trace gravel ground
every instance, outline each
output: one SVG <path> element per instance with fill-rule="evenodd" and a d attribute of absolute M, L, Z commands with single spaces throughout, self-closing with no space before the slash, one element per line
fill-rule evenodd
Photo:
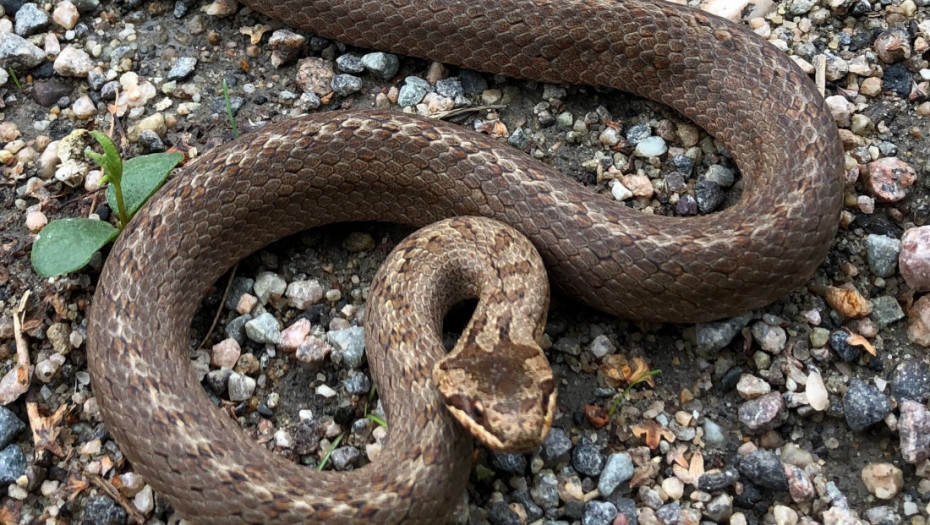
<path fill-rule="evenodd" d="M 552 432 L 541 450 L 520 457 L 477 450 L 469 487 L 454 518 L 457 523 L 822 523 L 925 524 L 930 516 L 930 294 L 930 230 L 930 143 L 928 125 L 930 1 L 792 0 L 754 11 L 744 22 L 795 58 L 813 76 L 822 67 L 825 92 L 846 144 L 847 197 L 840 230 L 828 258 L 807 287 L 762 310 L 723 322 L 696 326 L 636 324 L 610 318 L 556 296 L 546 332 L 546 349 L 559 381 L 559 410 Z M 75 128 L 102 129 L 118 139 L 127 157 L 170 149 L 194 156 L 232 138 L 221 89 L 225 80 L 241 133 L 307 111 L 380 106 L 445 117 L 511 144 L 629 207 L 666 215 L 709 213 L 738 198 L 741 184 L 737 168 L 706 134 L 659 105 L 613 92 L 521 82 L 353 48 L 287 29 L 234 4 L 81 1 L 39 4 L 0 0 L 0 197 L 0 374 L 15 370 L 17 350 L 28 351 L 32 388 L 0 408 L 0 523 L 176 523 L 180 519 L 128 464 L 102 424 L 85 367 L 86 314 L 103 256 L 79 273 L 43 281 L 28 266 L 34 236 L 50 219 L 111 215 L 95 187 L 100 174 L 60 162 L 65 139 Z M 388 251 L 411 230 L 395 225 L 365 224 L 321 228 L 272 245 L 245 260 L 208 293 L 191 329 L 192 344 L 208 340 L 190 355 L 208 393 L 263 446 L 313 467 L 329 454 L 325 468 L 360 468 L 379 452 L 386 431 L 370 415 L 381 415 L 364 360 L 362 330 L 368 283 Z M 612 417 L 604 410 L 629 383 L 651 368 L 663 373 L 634 387 Z M 469 312 L 466 304 L 446 319 L 449 343 Z M 13 318 L 27 292 L 20 331 Z M 1 382 L 0 399 L 8 395 L 10 383 Z"/>

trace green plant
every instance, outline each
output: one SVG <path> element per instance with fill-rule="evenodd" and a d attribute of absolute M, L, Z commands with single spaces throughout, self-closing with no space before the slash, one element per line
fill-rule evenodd
<path fill-rule="evenodd" d="M 661 373 L 661 369 L 653 369 L 639 375 L 630 381 L 626 387 L 615 400 L 614 400 L 608 413 L 608 417 L 612 417 L 622 401 L 626 398 L 633 387 L 638 384 L 649 379 L 650 378 Z"/>
<path fill-rule="evenodd" d="M 183 160 L 184 155 L 180 153 L 159 153 L 136 157 L 123 162 L 115 145 L 107 136 L 94 130 L 91 135 L 102 146 L 103 154 L 86 150 L 86 155 L 100 165 L 105 172 L 100 184 L 109 183 L 107 190 L 107 202 L 117 212 L 117 226 L 112 225 L 104 221 L 80 218 L 74 218 L 52 221 L 38 235 L 33 245 L 31 260 L 34 270 L 43 277 L 57 276 L 83 268 L 97 251 L 116 238 L 140 207 L 161 187 L 171 170 Z"/>
<path fill-rule="evenodd" d="M 8 72 L 14 83 L 21 92 L 23 89 L 22 85 L 19 80 L 12 67 L 8 67 Z"/>
<path fill-rule="evenodd" d="M 329 460 L 333 452 L 338 446 L 346 435 L 346 432 L 343 432 L 333 441 L 327 449 L 324 455 L 321 459 L 317 466 L 317 471 L 322 471 L 326 464 Z"/>

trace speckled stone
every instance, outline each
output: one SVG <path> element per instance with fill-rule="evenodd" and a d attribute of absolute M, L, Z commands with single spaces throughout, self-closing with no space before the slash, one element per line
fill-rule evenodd
<path fill-rule="evenodd" d="M 860 432 L 870 426 L 882 420 L 892 409 L 890 400 L 873 385 L 868 384 L 858 378 L 851 378 L 846 394 L 843 398 L 843 408 L 847 423 L 854 431 Z"/>

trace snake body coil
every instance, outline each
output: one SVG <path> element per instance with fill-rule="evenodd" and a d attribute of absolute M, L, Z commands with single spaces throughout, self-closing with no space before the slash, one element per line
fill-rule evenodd
<path fill-rule="evenodd" d="M 350 473 L 318 473 L 288 462 L 251 443 L 232 420 L 211 406 L 189 363 L 188 330 L 202 291 L 239 259 L 270 242 L 303 229 L 337 221 L 381 220 L 421 225 L 454 215 L 486 215 L 515 227 L 537 246 L 556 287 L 580 300 L 619 316 L 656 321 L 686 322 L 721 318 L 764 305 L 806 281 L 824 258 L 835 232 L 842 199 L 842 149 L 836 127 L 813 85 L 790 59 L 755 35 L 722 20 L 682 6 L 651 0 L 320 0 L 246 1 L 246 5 L 289 24 L 342 42 L 520 78 L 617 88 L 665 103 L 713 134 L 730 151 L 745 176 L 741 201 L 718 214 L 687 219 L 642 215 L 588 192 L 513 149 L 451 125 L 391 112 L 324 113 L 276 124 L 206 153 L 166 185 L 125 230 L 108 258 L 94 300 L 89 327 L 88 354 L 94 389 L 107 426 L 134 467 L 183 514 L 198 522 L 237 523 L 316 521 L 330 523 L 437 522 L 447 515 L 460 494 L 468 467 L 469 441 L 428 391 L 430 365 L 416 352 L 431 352 L 401 337 L 405 351 L 376 362 L 374 347 L 388 340 L 389 327 L 366 325 L 367 352 L 392 425 L 384 460 Z M 415 306 L 434 319 L 438 302 Z"/>

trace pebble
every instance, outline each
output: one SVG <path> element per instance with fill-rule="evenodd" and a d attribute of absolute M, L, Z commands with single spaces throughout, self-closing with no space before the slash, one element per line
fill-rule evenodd
<path fill-rule="evenodd" d="M 29 70 L 41 64 L 46 58 L 45 52 L 22 37 L 12 33 L 0 31 L 0 63 L 6 64 L 11 67 L 17 70 Z"/>
<path fill-rule="evenodd" d="M 322 339 L 315 337 L 307 337 L 295 351 L 295 358 L 301 362 L 318 364 L 323 362 L 332 351 L 332 346 Z"/>
<path fill-rule="evenodd" d="M 850 380 L 847 391 L 843 398 L 843 408 L 847 423 L 852 430 L 859 432 L 880 421 L 892 410 L 891 401 L 873 385 L 869 385 L 860 379 L 855 377 Z"/>
<path fill-rule="evenodd" d="M 797 512 L 789 507 L 782 505 L 775 505 L 772 512 L 773 518 L 774 516 L 775 525 L 795 525 L 798 523 L 799 517 Z"/>
<path fill-rule="evenodd" d="M 897 262 L 901 247 L 901 241 L 882 235 L 869 234 L 866 239 L 867 256 L 871 271 L 877 276 L 886 278 L 894 275 L 897 267 Z"/>
<path fill-rule="evenodd" d="M 407 107 L 414 106 L 422 101 L 425 96 L 430 90 L 429 84 L 424 80 L 418 77 L 413 76 L 409 76 L 405 78 L 405 83 L 400 89 L 397 102 L 402 107 Z"/>
<path fill-rule="evenodd" d="M 371 388 L 371 381 L 367 375 L 357 372 L 350 373 L 349 377 L 342 381 L 344 387 L 349 395 L 357 395 L 359 396 L 367 394 Z"/>
<path fill-rule="evenodd" d="M 365 71 L 365 67 L 361 60 L 361 58 L 350 54 L 344 54 L 336 58 L 336 65 L 339 70 L 345 73 L 354 74 L 358 74 Z"/>
<path fill-rule="evenodd" d="M 362 90 L 362 79 L 356 76 L 342 73 L 334 75 L 330 84 L 333 91 L 340 96 L 347 96 Z"/>
<path fill-rule="evenodd" d="M 27 463 L 25 455 L 19 445 L 11 444 L 0 450 L 0 486 L 4 486 L 14 482 L 25 473 Z"/>
<path fill-rule="evenodd" d="M 813 409 L 819 411 L 825 411 L 829 406 L 829 396 L 820 373 L 812 370 L 808 375 L 806 383 L 805 392 L 808 402 Z"/>
<path fill-rule="evenodd" d="M 296 320 L 293 324 L 285 328 L 281 333 L 281 337 L 278 346 L 282 351 L 289 352 L 294 352 L 301 345 L 311 332 L 312 326 L 308 319 L 301 317 Z"/>
<path fill-rule="evenodd" d="M 167 77 L 169 81 L 174 81 L 183 80 L 189 77 L 194 71 L 198 62 L 197 58 L 193 57 L 178 57 L 168 72 Z"/>
<path fill-rule="evenodd" d="M 34 3 L 26 3 L 17 11 L 15 19 L 15 31 L 17 35 L 27 37 L 45 30 L 50 26 L 50 19 L 47 13 L 40 8 Z"/>
<path fill-rule="evenodd" d="M 901 250 L 899 258 L 900 273 L 910 288 L 920 292 L 930 292 L 930 225 L 907 229 L 901 239 Z"/>
<path fill-rule="evenodd" d="M 228 385 L 228 381 L 233 372 L 231 368 L 222 368 L 220 369 L 212 370 L 207 373 L 205 377 L 208 384 L 212 391 L 218 394 L 220 394 L 228 390 L 227 385 Z"/>
<path fill-rule="evenodd" d="M 883 91 L 891 92 L 897 95 L 903 99 L 907 99 L 911 93 L 913 82 L 911 73 L 903 63 L 897 63 L 884 69 L 882 77 L 882 87 Z"/>
<path fill-rule="evenodd" d="M 362 364 L 364 357 L 364 332 L 362 327 L 355 326 L 340 330 L 327 332 L 327 341 L 333 346 L 333 360 L 336 362 L 342 362 L 350 368 L 357 368 Z"/>
<path fill-rule="evenodd" d="M 599 501 L 590 501 L 584 504 L 584 511 L 582 521 L 582 525 L 609 525 L 613 523 L 618 513 L 616 506 L 612 503 Z"/>
<path fill-rule="evenodd" d="M 605 459 L 603 455 L 594 445 L 591 441 L 583 436 L 578 442 L 572 453 L 572 465 L 576 471 L 588 476 L 595 477 L 601 473 L 605 463 Z"/>
<path fill-rule="evenodd" d="M 868 491 L 880 499 L 891 499 L 904 487 L 903 473 L 900 469 L 889 463 L 871 463 L 865 466 L 861 473 L 862 480 Z"/>
<path fill-rule="evenodd" d="M 731 186 L 735 183 L 735 173 L 730 169 L 720 165 L 715 164 L 710 166 L 704 176 L 705 180 L 717 183 L 719 186 L 727 188 Z"/>
<path fill-rule="evenodd" d="M 555 508 L 559 501 L 558 481 L 555 475 L 549 471 L 544 471 L 538 474 L 530 491 L 530 495 L 535 503 L 544 509 Z"/>
<path fill-rule="evenodd" d="M 725 432 L 721 426 L 709 419 L 705 419 L 703 426 L 705 443 L 710 447 L 721 447 L 725 446 L 727 441 Z"/>
<path fill-rule="evenodd" d="M 48 223 L 47 215 L 40 211 L 31 211 L 26 214 L 25 223 L 28 230 L 32 233 L 37 233 L 43 229 Z"/>
<path fill-rule="evenodd" d="M 733 516 L 733 497 L 725 493 L 717 496 L 710 500 L 706 505 L 703 512 L 705 517 L 716 523 L 724 523 Z M 730 525 L 736 525 L 731 519 Z"/>
<path fill-rule="evenodd" d="M 708 323 L 700 323 L 695 326 L 696 343 L 699 351 L 710 352 L 716 352 L 726 347 L 732 340 L 748 323 L 751 318 L 749 314 L 746 314 L 723 321 Z"/>
<path fill-rule="evenodd" d="M 608 458 L 600 474 L 597 487 L 600 494 L 605 497 L 609 497 L 619 485 L 631 479 L 634 473 L 635 468 L 631 456 L 627 453 L 612 453 Z"/>
<path fill-rule="evenodd" d="M 572 442 L 565 430 L 559 427 L 552 427 L 549 432 L 540 451 L 540 456 L 546 466 L 551 468 L 555 468 L 566 464 L 569 460 L 572 447 Z"/>
<path fill-rule="evenodd" d="M 371 72 L 379 76 L 385 80 L 390 80 L 399 71 L 399 60 L 396 55 L 380 52 L 367 53 L 361 57 L 361 62 L 363 66 Z"/>
<path fill-rule="evenodd" d="M 291 63 L 298 58 L 306 40 L 305 37 L 287 29 L 280 29 L 273 32 L 268 41 L 268 48 L 272 51 L 271 60 L 273 67 L 278 68 L 285 64 Z"/>
<path fill-rule="evenodd" d="M 784 400 L 780 392 L 775 391 L 764 395 L 756 399 L 747 401 L 740 406 L 738 410 L 739 420 L 750 434 L 760 434 L 777 427 L 784 423 L 788 416 Z"/>
<path fill-rule="evenodd" d="M 658 157 L 665 154 L 668 150 L 666 143 L 661 137 L 655 136 L 650 136 L 636 143 L 634 151 L 635 156 L 647 158 L 654 157 Z"/>
<path fill-rule="evenodd" d="M 862 351 L 860 347 L 850 344 L 849 341 L 851 334 L 844 330 L 836 330 L 830 334 L 830 344 L 835 353 L 845 362 L 853 362 L 858 360 Z"/>
<path fill-rule="evenodd" d="M 351 470 L 357 463 L 360 457 L 360 453 L 357 448 L 349 446 L 335 448 L 330 457 L 333 463 L 334 468 L 339 471 Z"/>
<path fill-rule="evenodd" d="M 741 474 L 760 487 L 781 491 L 789 489 L 784 467 L 777 455 L 773 452 L 765 450 L 756 450 L 739 458 L 737 468 Z"/>
<path fill-rule="evenodd" d="M 905 399 L 900 406 L 900 415 L 898 421 L 898 429 L 900 436 L 900 443 L 901 455 L 907 462 L 915 465 L 930 458 L 930 411 L 921 403 Z"/>
<path fill-rule="evenodd" d="M 907 399 L 921 403 L 925 403 L 930 397 L 930 365 L 918 358 L 912 357 L 903 360 L 896 366 L 891 378 L 890 387 L 891 396 L 901 401 Z"/>
<path fill-rule="evenodd" d="M 714 211 L 725 201 L 725 195 L 719 184 L 712 181 L 705 180 L 699 181 L 695 184 L 695 197 L 697 201 L 698 207 L 701 213 L 709 213 Z"/>
<path fill-rule="evenodd" d="M 673 502 L 660 506 L 656 511 L 656 516 L 663 525 L 678 525 L 681 520 L 682 510 L 680 504 L 677 502 Z"/>
<path fill-rule="evenodd" d="M 866 187 L 880 202 L 897 202 L 905 198 L 909 192 L 910 188 L 916 181 L 916 173 L 911 166 L 895 157 L 885 157 L 869 163 L 867 167 L 865 182 Z"/>
<path fill-rule="evenodd" d="M 772 354 L 779 354 L 784 348 L 787 341 L 787 335 L 784 329 L 779 326 L 770 325 L 762 320 L 753 324 L 751 328 L 751 333 L 753 337 L 763 350 Z"/>
<path fill-rule="evenodd" d="M 244 401 L 250 398 L 254 392 L 256 385 L 256 380 L 246 375 L 236 372 L 232 372 L 229 376 L 227 382 L 228 395 L 230 400 L 235 402 Z"/>
<path fill-rule="evenodd" d="M 133 506 L 144 515 L 149 513 L 154 509 L 155 503 L 155 497 L 153 489 L 147 484 L 142 490 L 133 497 Z"/>
<path fill-rule="evenodd" d="M 245 326 L 253 317 L 249 314 L 245 314 L 237 317 L 226 323 L 225 332 L 227 336 L 233 338 L 241 345 L 245 344 L 247 339 L 245 331 Z"/>
<path fill-rule="evenodd" d="M 54 79 L 47 81 L 37 81 L 33 84 L 32 95 L 36 103 L 45 107 L 50 107 L 56 104 L 60 100 L 71 92 L 71 86 L 58 79 Z M 3 33 L 0 33 L 1 38 Z"/>
<path fill-rule="evenodd" d="M 785 464 L 784 467 L 786 477 L 788 484 L 788 492 L 794 502 L 799 504 L 811 501 L 815 497 L 816 493 L 813 483 L 808 475 L 799 466 Z"/>
<path fill-rule="evenodd" d="M 909 322 L 907 330 L 908 340 L 913 343 L 930 348 L 930 295 L 924 295 L 917 300 L 908 311 Z"/>
<path fill-rule="evenodd" d="M 54 70 L 59 76 L 86 78 L 90 72 L 96 65 L 94 61 L 86 51 L 67 45 L 59 54 L 52 65 Z"/>
<path fill-rule="evenodd" d="M 264 271 L 258 274 L 255 279 L 253 286 L 255 294 L 259 300 L 260 304 L 267 305 L 270 300 L 274 305 L 280 297 L 285 294 L 288 286 L 286 280 L 276 273 Z"/>
<path fill-rule="evenodd" d="M 904 312 L 897 301 L 894 297 L 885 295 L 874 298 L 871 302 L 872 306 L 871 318 L 877 326 L 880 329 L 905 317 Z"/>
<path fill-rule="evenodd" d="M 750 374 L 742 374 L 737 384 L 736 388 L 741 397 L 745 400 L 755 399 L 769 393 L 771 390 L 769 383 L 762 379 Z"/>
<path fill-rule="evenodd" d="M 491 501 L 487 506 L 487 520 L 493 525 L 521 525 L 521 520 L 519 515 L 508 504 L 503 501 Z"/>
<path fill-rule="evenodd" d="M 266 312 L 253 319 L 247 321 L 244 325 L 245 332 L 248 338 L 253 341 L 260 344 L 268 343 L 275 344 L 279 342 L 281 335 L 280 331 L 282 327 L 280 321 L 271 313 Z"/>
<path fill-rule="evenodd" d="M 25 423 L 21 420 L 9 409 L 0 405 L 0 449 L 5 448 L 21 432 L 26 428 Z"/>
<path fill-rule="evenodd" d="M 101 525 L 120 525 L 128 523 L 128 515 L 124 509 L 110 498 L 105 495 L 86 498 L 80 523 L 91 523 Z"/>
<path fill-rule="evenodd" d="M 52 18 L 56 24 L 68 30 L 73 29 L 77 23 L 80 14 L 76 6 L 70 1 L 65 0 L 58 3 L 53 11 Z"/>

